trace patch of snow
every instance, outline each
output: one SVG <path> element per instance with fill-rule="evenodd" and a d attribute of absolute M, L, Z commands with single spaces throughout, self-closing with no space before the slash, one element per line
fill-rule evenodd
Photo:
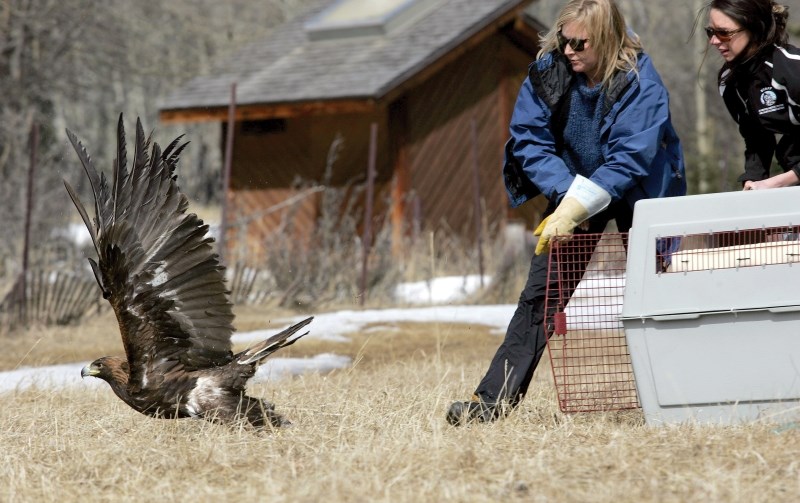
<path fill-rule="evenodd" d="M 323 353 L 310 358 L 274 358 L 266 360 L 258 369 L 255 375 L 250 382 L 255 383 L 279 379 L 288 376 L 314 372 L 325 373 L 338 369 L 344 368 L 350 365 L 352 361 L 350 357 L 346 356 L 329 353 Z"/>
<path fill-rule="evenodd" d="M 108 385 L 96 378 L 81 378 L 81 369 L 91 362 L 76 363 L 38 367 L 26 367 L 10 371 L 0 372 L 0 393 L 24 390 L 31 387 L 54 390 L 78 386 L 95 388 Z M 324 373 L 350 365 L 352 358 L 345 356 L 325 353 L 309 358 L 272 358 L 260 366 L 251 382 L 263 382 L 308 372 L 317 372 Z"/>
<path fill-rule="evenodd" d="M 369 330 L 375 325 L 385 327 L 390 323 L 409 322 L 479 325 L 491 327 L 498 334 L 503 335 L 517 305 L 507 304 L 503 305 L 438 305 L 423 307 L 358 310 L 348 310 L 317 314 L 311 324 L 307 327 L 310 333 L 307 337 L 322 340 L 348 342 L 347 334 Z M 591 286 L 583 280 L 566 307 L 568 326 L 575 326 L 600 328 L 612 325 L 617 326 L 624 277 L 605 277 L 601 275 L 591 278 Z M 58 389 L 67 386 L 97 386 L 105 384 L 97 379 L 80 379 L 80 371 L 86 362 L 45 367 L 25 368 L 0 373 L 0 393 L 36 386 L 42 388 Z M 326 372 L 338 368 L 343 368 L 351 364 L 349 357 L 332 354 L 321 354 L 311 358 L 273 358 L 266 361 L 259 369 L 255 377 L 259 381 L 308 372 Z M 278 328 L 233 334 L 233 343 L 244 344 L 264 340 L 279 330 Z M 298 316 L 283 321 L 286 325 L 301 321 L 306 316 Z M 433 284 L 436 289 L 446 282 Z"/>
<path fill-rule="evenodd" d="M 428 281 L 411 282 L 398 285 L 394 291 L 395 299 L 402 303 L 411 304 L 438 304 L 462 301 L 481 288 L 481 275 L 467 275 L 465 276 L 456 276 L 438 277 Z M 490 284 L 490 276 L 483 275 L 483 286 Z"/>
<path fill-rule="evenodd" d="M 58 238 L 63 238 L 79 247 L 91 246 L 91 237 L 85 225 L 81 222 L 79 223 L 68 223 L 65 227 L 53 229 L 51 232 L 51 237 Z"/>
<path fill-rule="evenodd" d="M 439 306 L 408 308 L 398 308 L 363 310 L 347 310 L 317 314 L 308 328 L 309 334 L 305 337 L 336 342 L 349 342 L 345 334 L 367 330 L 370 325 L 382 325 L 399 322 L 446 323 L 476 324 L 490 327 L 504 332 L 515 309 L 516 305 L 477 305 L 473 306 Z M 235 334 L 233 338 L 234 342 L 243 344 L 261 341 L 276 333 L 276 328 Z M 299 322 L 306 317 L 300 316 L 284 321 L 288 324 Z"/>
<path fill-rule="evenodd" d="M 309 327 L 310 332 L 307 337 L 335 341 L 348 341 L 346 334 L 366 329 L 368 325 L 407 321 L 424 322 L 478 324 L 504 330 L 515 308 L 512 304 L 489 306 L 443 306 L 402 309 L 389 309 L 354 311 L 349 310 L 317 315 Z M 106 384 L 95 378 L 80 379 L 80 371 L 88 362 L 49 366 L 24 368 L 0 373 L 0 393 L 28 388 L 34 386 L 45 389 L 57 389 L 69 386 L 100 386 Z M 322 354 L 311 358 L 270 358 L 262 365 L 255 376 L 257 380 L 270 379 L 307 372 L 325 372 L 350 365 L 350 357 L 331 354 Z M 258 342 L 274 334 L 278 330 L 270 329 L 234 334 L 234 343 Z M 295 319 L 287 320 L 287 324 L 301 321 L 304 317 L 300 316 Z"/>
<path fill-rule="evenodd" d="M 25 367 L 10 371 L 0 372 L 0 393 L 25 389 L 31 387 L 56 390 L 72 386 L 82 385 L 94 387 L 106 384 L 95 378 L 81 380 L 81 369 L 90 362 L 37 367 Z"/>

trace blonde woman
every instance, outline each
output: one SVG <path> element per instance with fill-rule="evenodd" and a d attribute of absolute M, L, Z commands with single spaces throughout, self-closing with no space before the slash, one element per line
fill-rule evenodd
<path fill-rule="evenodd" d="M 545 348 L 544 310 L 549 244 L 553 239 L 567 239 L 574 233 L 600 234 L 612 218 L 623 233 L 629 229 L 636 200 L 685 194 L 686 188 L 682 149 L 670 119 L 668 93 L 652 63 L 612 0 L 571 0 L 564 6 L 554 26 L 542 40 L 542 48 L 521 88 L 512 117 L 503 173 L 511 205 L 515 207 L 542 193 L 550 201 L 545 219 L 535 231 L 539 238 L 527 281 L 502 343 L 471 400 L 452 403 L 446 415 L 453 426 L 473 421 L 486 422 L 502 417 L 522 400 Z M 588 261 L 591 252 L 572 258 L 571 262 Z"/>

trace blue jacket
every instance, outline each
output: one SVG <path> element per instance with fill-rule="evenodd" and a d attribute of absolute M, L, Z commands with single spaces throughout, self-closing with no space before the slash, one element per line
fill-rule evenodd
<path fill-rule="evenodd" d="M 682 195 L 686 193 L 685 167 L 680 141 L 671 123 L 668 93 L 649 57 L 642 52 L 638 59 L 638 79 L 635 73 L 618 71 L 605 91 L 604 114 L 601 124 L 600 139 L 604 162 L 589 178 L 608 192 L 614 201 L 625 199 L 632 207 L 638 199 Z M 541 193 L 554 203 L 559 202 L 575 178 L 560 156 L 563 130 L 569 110 L 569 95 L 575 76 L 566 57 L 558 52 L 552 52 L 533 62 L 529 68 L 529 74 L 521 88 L 510 123 L 511 137 L 506 144 L 503 174 L 511 206 L 516 207 Z"/>

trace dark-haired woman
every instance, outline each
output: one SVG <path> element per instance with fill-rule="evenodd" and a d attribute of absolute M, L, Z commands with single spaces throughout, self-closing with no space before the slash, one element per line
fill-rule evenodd
<path fill-rule="evenodd" d="M 800 184 L 800 49 L 787 43 L 786 25 L 788 16 L 788 7 L 766 0 L 713 0 L 707 5 L 708 23 L 705 29 L 710 44 L 718 50 L 725 61 L 718 76 L 720 92 L 730 113 L 739 126 L 739 130 L 745 142 L 745 161 L 744 172 L 739 178 L 744 190 L 767 189 Z M 770 169 L 774 157 L 783 171 L 771 176 Z"/>

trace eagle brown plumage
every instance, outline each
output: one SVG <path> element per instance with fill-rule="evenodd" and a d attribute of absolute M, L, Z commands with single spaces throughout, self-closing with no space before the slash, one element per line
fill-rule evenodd
<path fill-rule="evenodd" d="M 95 218 L 93 223 L 73 188 L 65 181 L 66 188 L 89 231 L 99 260 L 89 259 L 97 283 L 116 314 L 126 358 L 110 356 L 99 358 L 83 369 L 81 375 L 97 377 L 106 381 L 118 397 L 134 409 L 149 416 L 175 418 L 203 418 L 220 422 L 247 421 L 256 427 L 283 425 L 287 423 L 269 402 L 246 395 L 246 382 L 254 375 L 258 364 L 275 351 L 292 344 L 306 333 L 290 338 L 314 319 L 308 318 L 237 354 L 232 353 L 233 311 L 224 280 L 224 270 L 212 248 L 207 225 L 194 214 L 187 214 L 188 200 L 178 187 L 174 173 L 179 155 L 186 145 L 179 136 L 163 150 L 144 133 L 141 123 L 137 118 L 135 145 L 130 171 L 127 167 L 126 141 L 122 114 L 117 129 L 118 142 L 112 181 L 97 172 L 89 155 L 73 133 L 67 129 L 67 134 L 88 176 L 95 204 Z"/>

